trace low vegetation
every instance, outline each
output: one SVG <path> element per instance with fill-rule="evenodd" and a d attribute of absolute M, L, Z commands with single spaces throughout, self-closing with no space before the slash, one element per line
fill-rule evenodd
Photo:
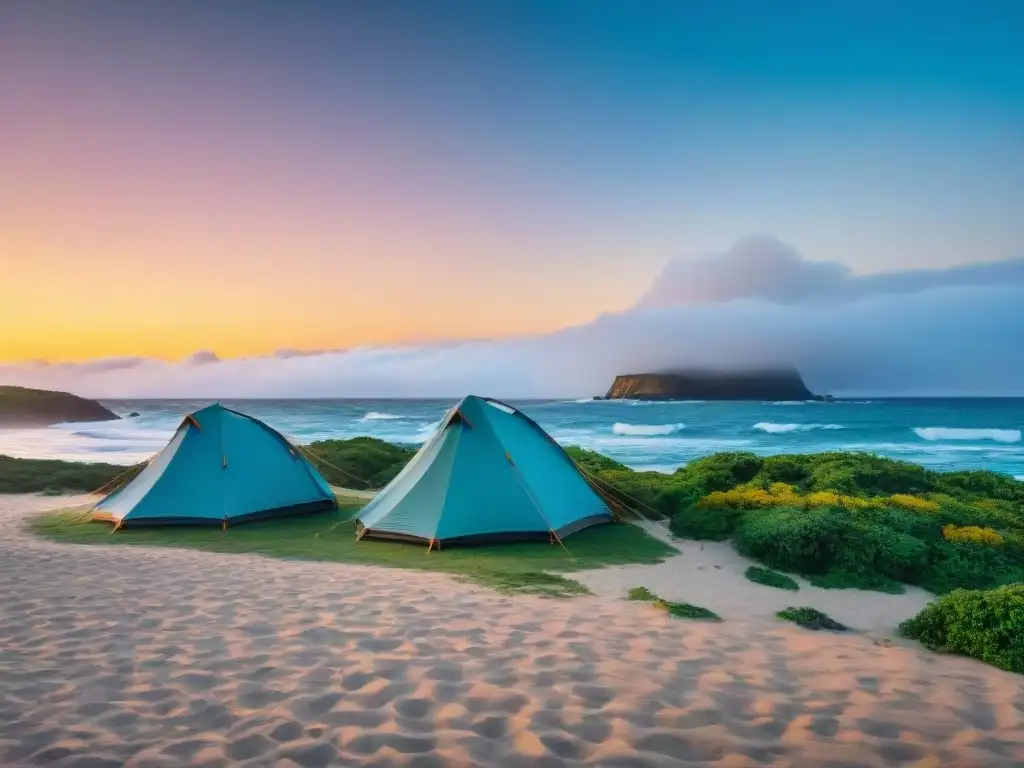
<path fill-rule="evenodd" d="M 807 606 L 795 608 L 791 607 L 777 613 L 777 617 L 783 620 L 792 622 L 802 627 L 813 630 L 846 631 L 847 627 L 831 618 L 826 614 L 816 609 Z"/>
<path fill-rule="evenodd" d="M 663 516 L 678 537 L 731 541 L 739 551 L 767 568 L 748 578 L 764 584 L 773 570 L 802 575 L 819 587 L 853 587 L 895 592 L 912 583 L 941 595 L 957 589 L 988 590 L 1024 581 L 1024 482 L 988 471 L 934 472 L 917 465 L 864 454 L 836 453 L 763 457 L 748 453 L 722 453 L 696 460 L 670 474 L 634 471 L 604 455 L 571 446 L 567 451 L 587 475 L 619 501 L 646 516 Z M 370 438 L 321 441 L 307 447 L 321 471 L 333 485 L 362 489 L 382 487 L 397 474 L 413 454 L 413 449 Z M 92 491 L 125 470 L 118 466 L 0 458 L 0 492 Z M 615 536 L 603 542 L 617 551 L 626 528 L 615 528 Z M 184 532 L 149 534 L 180 539 Z M 575 535 L 568 543 L 572 552 L 581 540 Z"/>
<path fill-rule="evenodd" d="M 619 524 L 597 526 L 578 532 L 564 542 L 565 547 L 540 541 L 471 547 L 452 546 L 427 554 L 426 546 L 384 541 L 356 541 L 355 520 L 361 503 L 348 500 L 337 512 L 260 521 L 237 525 L 223 531 L 218 527 L 187 527 L 181 526 L 125 528 L 113 533 L 109 523 L 93 522 L 82 510 L 48 513 L 30 521 L 34 533 L 59 542 L 124 546 L 140 545 L 186 548 L 225 553 L 248 553 L 288 559 L 314 560 L 446 572 L 501 591 L 559 597 L 589 594 L 585 586 L 561 574 L 608 565 L 655 564 L 676 551 L 633 525 Z"/>
<path fill-rule="evenodd" d="M 504 572 L 482 570 L 460 578 L 464 580 L 474 582 L 506 594 L 527 594 L 552 598 L 568 598 L 593 594 L 586 586 L 576 581 L 560 575 L 540 571 Z"/>
<path fill-rule="evenodd" d="M 940 595 L 958 588 L 989 589 L 1024 580 L 1024 483 L 1005 475 L 983 471 L 933 472 L 918 465 L 865 454 L 831 452 L 815 454 L 762 457 L 747 453 L 722 453 L 696 460 L 670 474 L 634 472 L 593 452 L 577 450 L 572 454 L 587 470 L 636 498 L 643 514 L 667 517 L 674 534 L 689 539 L 732 540 L 737 550 L 771 568 L 804 576 L 817 586 L 836 588 L 852 587 L 899 593 L 903 584 L 916 584 Z"/>
<path fill-rule="evenodd" d="M 662 600 L 654 601 L 654 607 L 667 611 L 672 617 L 689 619 L 719 621 L 721 620 L 720 616 L 708 609 L 688 603 L 679 603 Z"/>
<path fill-rule="evenodd" d="M 654 602 L 659 600 L 658 596 L 653 592 L 645 587 L 639 587 L 631 588 L 627 593 L 627 599 L 633 601 Z"/>
<path fill-rule="evenodd" d="M 130 479 L 132 468 L 112 464 L 68 462 L 55 460 L 22 459 L 0 455 L 0 493 L 8 494 L 21 493 L 39 493 L 56 494 L 64 492 L 77 493 L 90 493 L 105 486 L 119 476 L 129 471 L 125 477 Z"/>
<path fill-rule="evenodd" d="M 318 441 L 304 447 L 303 453 L 332 485 L 360 490 L 381 488 L 393 479 L 414 454 L 415 450 L 369 437 L 359 437 L 354 439 Z M 0 493 L 32 493 L 51 492 L 90 493 L 113 482 L 127 482 L 143 466 L 129 467 L 119 465 L 15 458 L 0 455 Z"/>
<path fill-rule="evenodd" d="M 647 602 L 677 618 L 720 621 L 720 617 L 714 612 L 702 607 L 687 603 L 672 602 L 663 599 L 649 589 L 641 586 L 630 589 L 627 594 L 628 600 Z"/>
<path fill-rule="evenodd" d="M 932 650 L 966 655 L 1010 671 L 1024 674 L 1024 584 L 1013 584 L 990 590 L 955 590 L 933 601 L 915 617 L 904 622 L 899 628 L 903 636 L 917 640 Z"/>
<path fill-rule="evenodd" d="M 359 437 L 345 440 L 327 440 L 314 442 L 305 447 L 303 452 L 331 485 L 364 490 L 379 489 L 385 486 L 396 476 L 416 452 L 413 448 L 397 445 L 371 437 Z"/>
<path fill-rule="evenodd" d="M 766 568 L 755 566 L 750 566 L 745 573 L 745 577 L 751 581 L 766 586 L 792 591 L 799 591 L 799 585 L 795 580 L 786 575 Z"/>

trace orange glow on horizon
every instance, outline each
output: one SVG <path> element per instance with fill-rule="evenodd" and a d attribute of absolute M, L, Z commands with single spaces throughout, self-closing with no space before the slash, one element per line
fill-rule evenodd
<path fill-rule="evenodd" d="M 587 321 L 606 309 L 623 307 L 621 281 L 602 276 L 574 276 L 558 264 L 500 271 L 487 264 L 454 271 L 426 266 L 439 260 L 431 254 L 412 261 L 378 244 L 376 258 L 361 258 L 339 247 L 333 260 L 318 243 L 295 243 L 295 255 L 249 238 L 197 247 L 197 238 L 151 238 L 116 244 L 110 239 L 64 245 L 6 231 L 0 235 L 0 254 L 17 254 L 13 264 L 3 264 L 6 278 L 0 286 L 0 363 L 39 359 L 56 362 L 136 355 L 175 360 L 201 349 L 211 349 L 223 358 L 265 355 L 281 349 L 342 349 L 354 346 L 416 343 L 434 339 L 485 338 L 544 332 Z M 579 290 L 564 290 L 575 283 Z"/>

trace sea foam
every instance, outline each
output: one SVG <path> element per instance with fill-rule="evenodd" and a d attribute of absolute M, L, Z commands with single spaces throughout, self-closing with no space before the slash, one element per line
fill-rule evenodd
<path fill-rule="evenodd" d="M 912 430 L 921 438 L 928 441 L 956 440 L 965 441 L 993 441 L 1003 443 L 1016 443 L 1022 440 L 1022 432 L 1018 429 L 987 429 L 932 427 L 919 427 Z"/>
<path fill-rule="evenodd" d="M 385 420 L 395 420 L 403 418 L 401 415 L 382 412 L 371 411 L 367 413 L 359 420 L 363 422 Z"/>
<path fill-rule="evenodd" d="M 761 431 L 771 434 L 782 434 L 794 432 L 803 432 L 815 430 L 839 430 L 844 429 L 844 426 L 839 424 L 820 424 L 812 423 L 808 424 L 794 423 L 789 423 L 783 424 L 768 422 L 759 422 L 752 427 L 753 430 Z"/>
<path fill-rule="evenodd" d="M 627 436 L 666 436 L 680 433 L 685 428 L 685 424 L 641 425 L 617 422 L 613 425 L 612 430 L 613 434 Z"/>

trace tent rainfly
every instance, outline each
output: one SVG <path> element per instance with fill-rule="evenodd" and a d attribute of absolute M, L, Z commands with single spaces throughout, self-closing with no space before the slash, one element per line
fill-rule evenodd
<path fill-rule="evenodd" d="M 397 539 L 426 542 L 430 548 L 449 543 L 483 543 L 529 539 L 558 540 L 583 528 L 613 520 L 612 511 L 600 493 L 591 486 L 565 451 L 530 418 L 508 405 L 492 399 L 469 396 L 448 412 L 434 436 L 425 444 L 398 476 L 369 503 L 360 514 L 359 538 Z"/>
<path fill-rule="evenodd" d="M 338 503 L 325 480 L 284 436 L 259 420 L 215 404 L 186 416 L 169 443 L 133 480 L 104 498 L 93 509 L 93 519 L 112 521 L 119 527 L 140 524 L 222 524 L 271 517 L 334 509 Z"/>

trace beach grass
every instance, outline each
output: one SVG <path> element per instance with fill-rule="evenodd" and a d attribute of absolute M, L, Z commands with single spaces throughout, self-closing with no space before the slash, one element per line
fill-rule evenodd
<path fill-rule="evenodd" d="M 693 604 L 681 602 L 675 602 L 658 599 L 653 604 L 655 607 L 666 611 L 669 615 L 678 618 L 701 620 L 721 621 L 720 616 L 711 610 Z"/>
<path fill-rule="evenodd" d="M 745 577 L 750 581 L 763 585 L 786 590 L 795 591 L 799 591 L 799 584 L 792 578 L 784 574 L 769 569 L 756 566 L 750 566 L 745 573 Z"/>
<path fill-rule="evenodd" d="M 682 602 L 674 602 L 665 600 L 646 587 L 641 586 L 629 589 L 627 593 L 627 599 L 631 601 L 648 602 L 658 609 L 666 611 L 670 615 L 677 618 L 720 621 L 720 616 L 711 610 L 693 604 Z"/>
<path fill-rule="evenodd" d="M 140 468 L 101 463 L 72 462 L 57 460 L 18 458 L 0 455 L 0 493 L 7 494 L 36 493 L 55 495 L 65 492 L 90 493 L 119 478 L 127 480 Z"/>
<path fill-rule="evenodd" d="M 587 528 L 566 539 L 563 546 L 546 542 L 524 542 L 472 547 L 448 547 L 428 553 L 426 545 L 370 540 L 356 541 L 355 518 L 362 504 L 343 499 L 337 512 L 244 523 L 223 531 L 218 527 L 171 526 L 144 528 L 125 528 L 114 532 L 110 524 L 89 520 L 83 509 L 48 512 L 29 521 L 32 532 L 53 541 L 89 545 L 174 547 L 235 554 L 256 554 L 277 558 L 333 562 L 446 572 L 501 592 L 566 597 L 590 594 L 585 586 L 560 574 L 610 565 L 655 564 L 677 551 L 632 524 L 611 524 Z"/>
<path fill-rule="evenodd" d="M 826 614 L 811 607 L 804 606 L 800 607 L 791 607 L 777 613 L 777 618 L 795 623 L 799 626 L 813 630 L 847 631 L 847 627 L 831 618 Z"/>
<path fill-rule="evenodd" d="M 645 587 L 642 586 L 636 587 L 629 589 L 626 598 L 632 601 L 655 602 L 660 599 L 657 594 Z"/>

